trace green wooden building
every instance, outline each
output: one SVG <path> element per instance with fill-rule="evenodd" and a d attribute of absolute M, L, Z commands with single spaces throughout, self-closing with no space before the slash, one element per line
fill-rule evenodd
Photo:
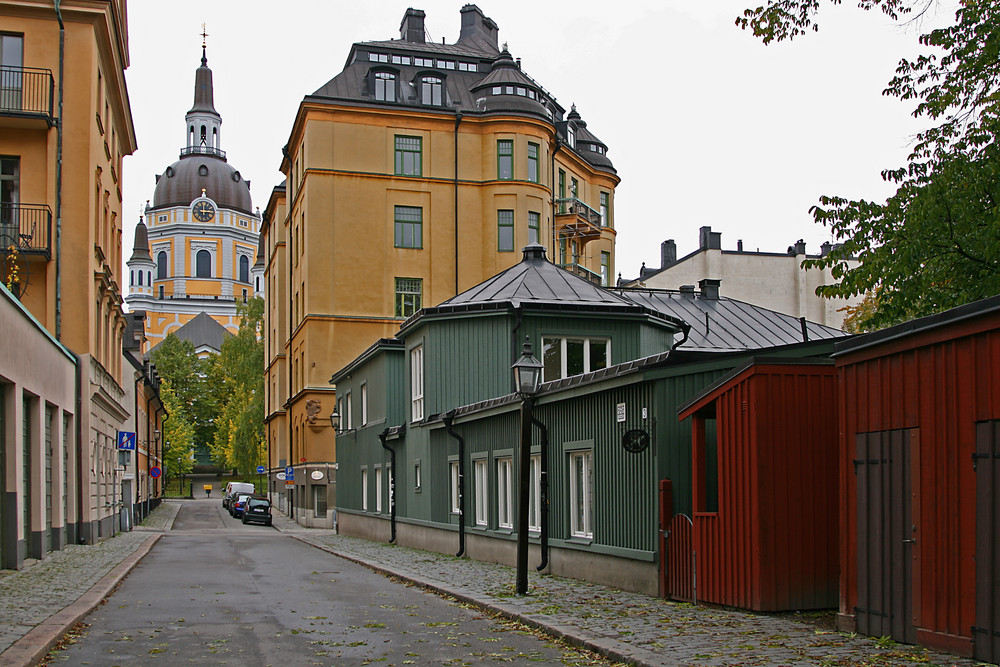
<path fill-rule="evenodd" d="M 543 366 L 543 381 L 533 409 L 529 519 L 531 568 L 653 594 L 660 592 L 665 574 L 661 528 L 666 522 L 658 495 L 662 480 L 671 480 L 670 514 L 691 512 L 691 428 L 677 419 L 677 408 L 720 377 L 755 356 L 828 356 L 838 331 L 719 297 L 717 282 L 675 291 L 603 289 L 548 262 L 542 246 L 527 246 L 521 263 L 436 307 L 423 309 L 403 324 L 396 338 L 380 340 L 331 378 L 338 395 L 338 525 L 340 533 L 509 564 L 516 562 L 519 410 L 511 369 L 527 338 Z"/>

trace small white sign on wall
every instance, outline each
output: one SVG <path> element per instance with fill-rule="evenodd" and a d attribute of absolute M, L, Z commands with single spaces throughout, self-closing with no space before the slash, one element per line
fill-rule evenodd
<path fill-rule="evenodd" d="M 622 423 L 626 421 L 626 405 L 623 401 L 623 403 L 618 403 L 616 407 L 616 420 L 618 423 Z"/>

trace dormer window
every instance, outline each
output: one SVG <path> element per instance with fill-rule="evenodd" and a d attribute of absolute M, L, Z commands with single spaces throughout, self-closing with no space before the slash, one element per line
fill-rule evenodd
<path fill-rule="evenodd" d="M 476 63 L 459 62 L 458 67 L 460 71 L 466 71 L 475 72 L 479 70 Z"/>
<path fill-rule="evenodd" d="M 374 98 L 378 101 L 396 101 L 396 76 L 393 72 L 379 71 L 374 73 Z"/>
<path fill-rule="evenodd" d="M 439 60 L 437 65 L 441 68 L 454 70 L 456 67 L 455 61 L 445 60 Z"/>
<path fill-rule="evenodd" d="M 420 67 L 434 67 L 434 59 L 430 58 L 426 58 L 414 57 L 414 65 Z"/>
<path fill-rule="evenodd" d="M 571 125 L 567 125 L 567 136 L 568 144 L 572 147 L 576 148 L 576 140 L 575 129 Z"/>
<path fill-rule="evenodd" d="M 374 53 L 369 53 L 369 60 L 372 62 L 378 62 L 387 63 L 389 62 L 389 58 L 388 54 Z"/>
<path fill-rule="evenodd" d="M 404 56 L 394 55 L 391 58 L 392 64 L 409 65 L 412 59 L 408 56 Z"/>
<path fill-rule="evenodd" d="M 425 76 L 420 79 L 420 97 L 421 103 L 427 105 L 442 106 L 442 95 L 443 81 L 440 77 L 430 76 Z"/>

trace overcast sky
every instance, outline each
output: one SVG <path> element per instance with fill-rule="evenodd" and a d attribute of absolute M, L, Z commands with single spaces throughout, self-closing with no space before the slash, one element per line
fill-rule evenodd
<path fill-rule="evenodd" d="M 922 122 L 911 118 L 912 103 L 881 95 L 901 56 L 918 54 L 916 27 L 902 28 L 852 5 L 822 6 L 820 31 L 790 43 L 766 46 L 734 25 L 735 17 L 758 0 L 639 0 L 554 2 L 481 0 L 477 5 L 499 25 L 499 38 L 522 63 L 522 68 L 568 109 L 574 102 L 588 126 L 604 143 L 622 181 L 616 191 L 617 268 L 624 277 L 636 277 L 641 263 L 658 268 L 660 241 L 675 238 L 680 256 L 697 249 L 698 228 L 707 225 L 722 233 L 723 249 L 733 249 L 740 238 L 747 250 L 781 252 L 800 238 L 812 254 L 831 236 L 807 213 L 821 193 L 882 200 L 892 190 L 881 181 L 880 170 L 901 165 Z M 129 3 L 130 66 L 126 75 L 139 147 L 124 166 L 125 260 L 131 255 L 133 228 L 153 190 L 156 175 L 177 159 L 184 140 L 184 115 L 192 105 L 194 73 L 201 61 L 201 23 L 207 24 L 209 65 L 214 73 L 216 108 L 223 117 L 222 144 L 231 164 L 250 180 L 254 205 L 263 209 L 272 188 L 284 178 L 277 168 L 299 102 L 341 71 L 353 42 L 399 38 L 399 23 L 408 5 L 426 11 L 425 27 L 433 41 L 454 43 L 459 33 L 461 0 L 390 1 L 286 0 L 279 6 L 264 0 L 171 0 L 169 4 L 142 0 Z M 944 12 L 930 20 L 940 24 L 951 18 Z"/>

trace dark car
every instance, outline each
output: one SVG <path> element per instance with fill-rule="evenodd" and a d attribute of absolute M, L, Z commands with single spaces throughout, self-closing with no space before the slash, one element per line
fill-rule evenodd
<path fill-rule="evenodd" d="M 246 502 L 246 507 L 242 515 L 242 523 L 245 524 L 258 522 L 268 526 L 272 525 L 271 506 L 270 500 L 266 498 L 261 498 L 251 497 Z"/>
<path fill-rule="evenodd" d="M 233 500 L 231 500 L 229 510 L 231 515 L 235 518 L 239 518 L 243 515 L 247 502 L 253 495 L 242 493 L 235 496 Z"/>

